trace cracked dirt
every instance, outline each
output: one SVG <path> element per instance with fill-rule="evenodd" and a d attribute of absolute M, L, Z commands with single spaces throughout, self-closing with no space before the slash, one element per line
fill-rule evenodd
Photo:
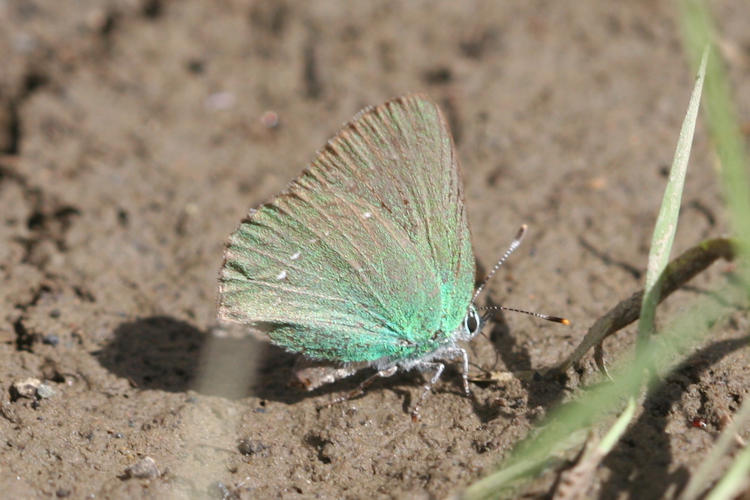
<path fill-rule="evenodd" d="M 425 404 L 421 423 L 411 423 L 407 410 L 419 390 L 419 375 L 407 374 L 376 383 L 361 399 L 317 411 L 319 405 L 354 387 L 361 376 L 304 394 L 288 386 L 295 358 L 235 329 L 218 328 L 215 319 L 216 281 L 224 240 L 249 208 L 273 196 L 295 177 L 329 136 L 362 107 L 408 91 L 425 91 L 442 104 L 456 136 L 477 259 L 486 268 L 505 248 L 521 222 L 531 225 L 527 240 L 489 288 L 489 301 L 570 317 L 571 329 L 509 314 L 470 345 L 473 369 L 539 370 L 563 360 L 597 317 L 641 287 L 652 226 L 694 77 L 682 51 L 672 3 L 632 2 L 621 4 L 527 2 L 515 5 L 489 2 L 221 2 L 138 0 L 80 1 L 73 7 L 52 2 L 0 0 L 0 362 L 0 489 L 7 498 L 146 498 L 183 497 L 302 498 L 444 497 L 481 476 L 553 406 L 579 387 L 578 373 L 564 384 L 535 377 L 495 384 L 472 384 L 473 397 L 463 397 L 456 368 L 450 368 Z M 645 396 L 635 424 L 605 462 L 590 493 L 603 497 L 660 498 L 679 490 L 710 447 L 723 418 L 742 404 L 750 380 L 747 313 L 736 309 L 712 329 L 710 340 L 691 353 L 664 385 Z M 703 125 L 699 122 L 674 254 L 727 230 L 715 160 Z M 750 120 L 750 38 L 741 1 L 713 1 L 741 121 Z M 658 318 L 665 321 L 727 277 L 732 265 L 718 263 L 664 303 Z M 604 343 L 608 360 L 627 358 L 633 347 L 632 325 Z M 53 390 L 44 397 L 18 398 L 10 386 L 31 377 Z M 537 481 L 528 495 L 544 497 L 555 480 L 554 471 Z M 147 457 L 153 458 L 158 474 L 131 468 Z M 708 422 L 705 430 L 690 425 L 697 416 Z"/>

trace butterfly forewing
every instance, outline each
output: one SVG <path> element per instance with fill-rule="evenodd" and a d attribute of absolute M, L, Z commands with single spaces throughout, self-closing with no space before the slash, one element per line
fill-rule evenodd
<path fill-rule="evenodd" d="M 361 112 L 330 141 L 305 172 L 274 200 L 251 213 L 229 239 L 220 280 L 219 314 L 222 318 L 241 322 L 270 324 L 273 342 L 315 358 L 343 361 L 370 361 L 383 358 L 400 359 L 425 352 L 438 333 L 450 334 L 464 318 L 473 291 L 474 263 L 454 146 L 445 120 L 436 105 L 422 96 L 405 96 Z"/>

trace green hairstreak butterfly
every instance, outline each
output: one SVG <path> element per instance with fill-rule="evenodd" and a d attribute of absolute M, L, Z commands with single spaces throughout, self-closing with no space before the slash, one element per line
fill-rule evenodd
<path fill-rule="evenodd" d="M 273 343 L 310 358 L 347 364 L 364 363 L 377 368 L 377 373 L 361 385 L 358 394 L 373 378 L 393 375 L 399 369 L 415 369 L 432 374 L 411 414 L 417 417 L 421 401 L 444 370 L 442 360 L 459 358 L 462 362 L 464 391 L 469 394 L 467 353 L 458 343 L 476 337 L 485 322 L 474 302 L 484 285 L 474 290 L 475 266 L 456 151 L 445 117 L 435 103 L 421 95 L 407 95 L 361 111 L 327 143 L 308 168 L 275 199 L 251 211 L 228 240 L 219 281 L 219 317 L 224 320 L 265 326 Z M 520 242 L 524 227 L 491 273 L 490 277 Z M 557 322 L 565 320 L 538 315 Z"/>

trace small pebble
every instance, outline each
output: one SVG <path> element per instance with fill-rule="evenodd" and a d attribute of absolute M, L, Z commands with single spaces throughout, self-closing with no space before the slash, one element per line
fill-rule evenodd
<path fill-rule="evenodd" d="M 264 127 L 271 129 L 278 127 L 280 120 L 277 112 L 269 110 L 264 112 L 261 116 L 260 120 Z"/>
<path fill-rule="evenodd" d="M 58 345 L 60 340 L 58 336 L 54 334 L 48 334 L 50 335 L 45 335 L 42 340 L 43 344 L 54 346 Z"/>
<path fill-rule="evenodd" d="M 259 441 L 255 440 L 246 439 L 242 439 L 238 444 L 238 451 L 245 456 L 254 455 L 260 452 L 269 448 L 269 446 Z"/>
<path fill-rule="evenodd" d="M 71 490 L 62 488 L 56 491 L 56 496 L 59 498 L 65 498 L 71 495 Z"/>
<path fill-rule="evenodd" d="M 186 67 L 190 73 L 197 74 L 202 74 L 205 69 L 205 64 L 202 60 L 193 58 L 195 59 L 189 59 L 186 64 Z"/>
<path fill-rule="evenodd" d="M 156 464 L 153 458 L 147 456 L 145 457 L 129 467 L 125 471 L 125 477 L 128 478 L 149 479 L 158 477 L 160 473 Z"/>
<path fill-rule="evenodd" d="M 23 380 L 14 382 L 11 386 L 10 390 L 11 394 L 11 399 L 15 400 L 19 398 L 34 398 L 37 392 L 38 387 L 41 385 L 41 380 L 34 378 L 28 378 Z"/>
<path fill-rule="evenodd" d="M 52 397 L 55 393 L 54 388 L 49 385 L 45 384 L 40 384 L 36 390 L 36 396 L 42 399 L 46 399 Z"/>

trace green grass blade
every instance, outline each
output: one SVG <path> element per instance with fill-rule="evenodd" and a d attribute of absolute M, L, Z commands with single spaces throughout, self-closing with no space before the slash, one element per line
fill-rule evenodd
<path fill-rule="evenodd" d="M 631 397 L 629 399 L 625 409 L 602 439 L 598 447 L 598 451 L 602 456 L 607 455 L 619 440 L 624 433 L 631 421 L 635 413 L 636 404 L 635 399 Z"/>
<path fill-rule="evenodd" d="M 721 177 L 733 234 L 738 241 L 738 255 L 747 263 L 750 256 L 750 179 L 748 175 L 748 156 L 731 96 L 729 82 L 721 58 L 716 56 L 716 51 L 712 48 L 713 55 L 707 66 L 704 104 L 709 132 L 716 149 L 721 166 Z M 697 0 L 682 0 L 681 5 L 681 20 L 686 46 L 693 61 L 697 61 L 699 52 L 708 44 L 714 47 L 713 42 L 715 38 L 712 19 L 704 2 Z M 750 283 L 750 274 L 746 265 L 740 271 L 746 283 Z"/>
<path fill-rule="evenodd" d="M 696 80 L 679 136 L 667 184 L 658 216 L 656 222 L 649 254 L 641 313 L 638 328 L 638 342 L 639 352 L 646 348 L 648 340 L 654 329 L 654 320 L 656 307 L 659 302 L 660 288 L 659 279 L 667 265 L 676 232 L 682 195 L 700 103 L 708 56 L 708 47 L 704 51 Z"/>
<path fill-rule="evenodd" d="M 737 458 L 730 467 L 728 471 L 722 478 L 717 485 L 709 494 L 705 500 L 720 500 L 737 497 L 741 494 L 743 489 L 747 486 L 748 478 L 750 471 L 750 447 L 747 447 Z"/>

